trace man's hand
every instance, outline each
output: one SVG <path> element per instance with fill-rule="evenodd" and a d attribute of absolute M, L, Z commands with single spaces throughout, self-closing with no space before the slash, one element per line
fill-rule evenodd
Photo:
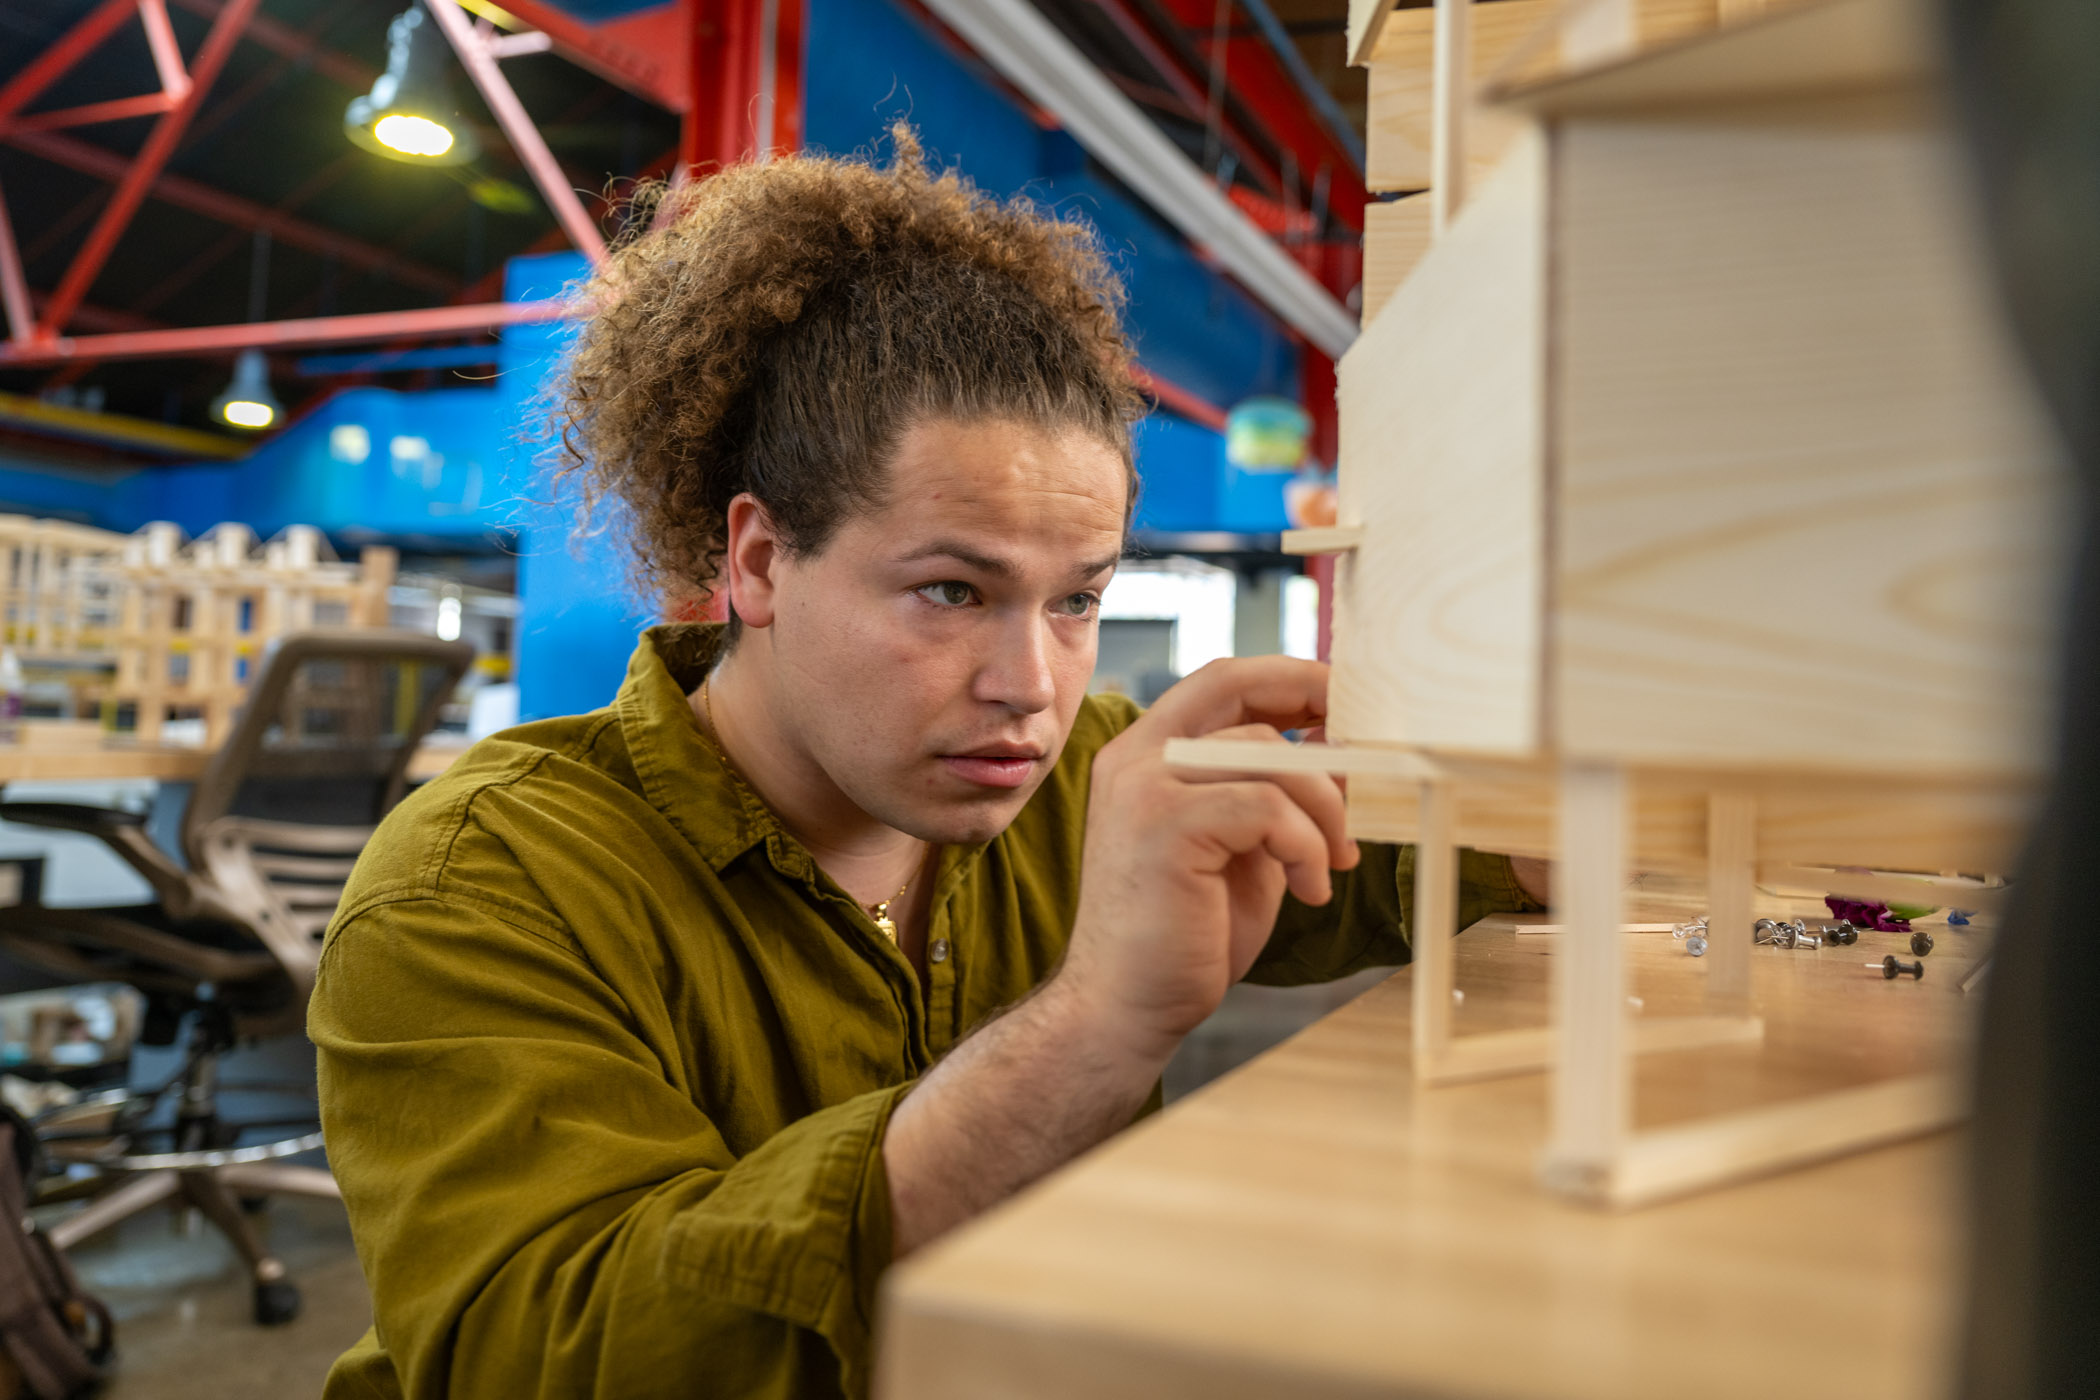
<path fill-rule="evenodd" d="M 1359 852 L 1346 835 L 1342 785 L 1326 774 L 1208 773 L 1169 769 L 1163 757 L 1168 739 L 1199 736 L 1284 742 L 1279 730 L 1319 725 L 1325 721 L 1327 667 L 1315 662 L 1273 657 L 1213 662 L 1168 691 L 1154 707 L 1098 754 L 1093 772 L 1080 906 L 1059 988 L 1109 1018 L 1108 1028 L 1134 1055 L 1162 1062 L 1245 973 L 1268 939 L 1286 888 L 1307 904 L 1323 904 L 1331 897 L 1331 870 L 1354 868 Z"/>
<path fill-rule="evenodd" d="M 1325 665 L 1279 657 L 1213 663 L 1181 683 L 1095 758 L 1080 904 L 1067 957 L 1059 972 L 1027 999 L 965 1040 L 898 1106 L 885 1138 L 894 1252 L 900 1256 L 996 1203 L 1129 1123 L 1183 1036 L 1213 1010 L 1265 945 L 1286 889 L 1315 905 L 1331 898 L 1331 869 L 1353 867 L 1359 857 L 1344 832 L 1342 788 L 1325 774 L 1192 773 L 1167 769 L 1163 750 L 1171 738 L 1204 736 L 1281 741 L 1280 730 L 1324 723 L 1327 673 Z"/>

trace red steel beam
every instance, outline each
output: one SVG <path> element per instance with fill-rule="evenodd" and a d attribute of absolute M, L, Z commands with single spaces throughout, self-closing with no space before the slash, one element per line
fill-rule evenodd
<path fill-rule="evenodd" d="M 569 179 L 547 147 L 536 126 L 456 0 L 425 0 L 426 11 L 435 19 L 533 179 L 547 205 L 572 242 L 594 265 L 605 260 L 606 248 L 602 232 L 583 207 Z"/>
<path fill-rule="evenodd" d="M 0 126 L 0 137 L 18 131 L 40 131 L 166 113 L 176 104 L 164 91 L 131 97 L 111 100 L 20 116 Z"/>
<path fill-rule="evenodd" d="M 557 54 L 619 87 L 678 113 L 687 110 L 690 87 L 677 59 L 675 45 L 646 48 L 625 41 L 619 30 L 645 23 L 651 12 L 643 12 L 601 25 L 589 24 L 542 0 L 500 0 L 462 0 L 469 9 L 499 25 L 510 17 L 548 35 Z"/>
<path fill-rule="evenodd" d="M 0 368 L 51 366 L 78 360 L 105 360 L 220 355 L 249 348 L 283 349 L 459 334 L 556 319 L 575 314 L 575 309 L 560 299 L 517 303 L 498 303 L 230 325 L 57 338 L 26 345 L 0 345 Z"/>
<path fill-rule="evenodd" d="M 377 271 L 408 285 L 448 295 L 459 289 L 460 280 L 354 237 L 331 230 L 179 175 L 162 173 L 151 184 L 150 193 L 161 201 L 211 219 L 251 230 L 266 230 L 279 241 L 323 254 L 334 254 L 347 263 Z M 126 175 L 127 161 L 104 148 L 54 133 L 14 133 L 5 138 L 8 144 L 28 153 L 101 179 L 116 181 Z"/>
<path fill-rule="evenodd" d="M 18 248 L 13 235 L 11 220 L 5 204 L 4 195 L 0 195 L 0 307 L 4 309 L 10 339 L 17 343 L 26 343 L 33 338 L 35 321 Z"/>
<path fill-rule="evenodd" d="M 212 26 L 190 67 L 190 88 L 180 103 L 159 119 L 55 291 L 37 333 L 54 334 L 61 330 L 99 272 L 169 157 L 228 57 L 240 32 L 260 0 L 232 0 Z"/>
<path fill-rule="evenodd" d="M 322 46 L 318 40 L 264 14 L 258 13 L 252 17 L 243 35 L 245 39 L 288 59 L 309 63 L 315 71 L 344 87 L 359 92 L 369 89 L 381 69 Z M 174 0 L 182 9 L 206 19 L 216 19 L 229 0 Z"/>
<path fill-rule="evenodd" d="M 165 0 L 138 0 L 140 16 L 163 92 L 172 100 L 178 100 L 187 93 L 190 83 L 165 7 Z"/>
<path fill-rule="evenodd" d="M 0 122 L 4 122 L 32 101 L 121 25 L 133 7 L 133 0 L 104 0 L 101 4 L 0 88 Z"/>

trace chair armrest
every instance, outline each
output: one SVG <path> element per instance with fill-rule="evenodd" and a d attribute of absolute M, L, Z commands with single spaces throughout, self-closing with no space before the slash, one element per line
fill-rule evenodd
<path fill-rule="evenodd" d="M 83 804 L 55 802 L 0 802 L 0 820 L 29 826 L 79 832 L 107 838 L 118 829 L 143 826 L 146 819 L 143 813 Z"/>
<path fill-rule="evenodd" d="M 153 842 L 146 829 L 145 815 L 117 809 L 58 802 L 0 802 L 0 819 L 48 829 L 75 831 L 97 837 L 147 882 L 158 902 L 175 918 L 222 917 L 219 906 L 178 863 Z"/>

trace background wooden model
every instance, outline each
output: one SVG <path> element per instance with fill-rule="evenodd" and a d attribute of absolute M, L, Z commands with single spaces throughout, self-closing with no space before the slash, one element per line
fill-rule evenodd
<path fill-rule="evenodd" d="M 1355 833 L 1418 843 L 1414 1072 L 1427 1083 L 1554 1065 L 1556 1080 L 1545 1180 L 1584 1198 L 1626 1205 L 1946 1124 L 1962 1111 L 1950 1079 L 1926 1075 L 1638 1134 L 1633 1130 L 1631 1053 L 1756 1039 L 1750 945 L 1755 882 L 1822 878 L 1830 892 L 1887 897 L 1910 882 L 1836 869 L 1987 872 L 2008 868 L 2029 814 L 2048 717 L 2060 485 L 2055 456 L 2001 327 L 1942 112 L 1925 0 L 1820 0 L 1632 54 L 1670 5 L 1596 0 L 1531 49 L 1576 71 L 1515 85 L 1468 161 L 1467 118 L 1476 101 L 1464 29 L 1439 27 L 1425 54 L 1437 82 L 1374 81 L 1372 166 L 1402 168 L 1377 93 L 1429 91 L 1436 132 L 1429 224 L 1442 226 L 1341 365 L 1340 525 L 1300 540 L 1303 550 L 1346 551 L 1338 571 L 1329 734 L 1337 750 L 1265 756 L 1183 744 L 1172 761 L 1248 768 L 1294 762 L 1348 771 Z M 1557 911 L 1565 924 L 1554 1027 L 1453 1040 L 1448 1027 L 1456 846 L 1555 856 Z M 1623 885 L 1631 869 L 1704 875 L 1715 937 L 1703 967 L 1710 1015 L 1637 1032 L 1626 1011 L 1621 932 Z M 1528 0 L 1467 6 L 1510 66 L 1533 62 L 1499 25 Z M 1385 53 L 1418 37 L 1417 10 L 1384 21 Z"/>
<path fill-rule="evenodd" d="M 69 667 L 83 704 L 100 707 L 107 728 L 126 710 L 134 716 L 131 728 L 141 742 L 157 742 L 170 718 L 201 718 L 207 746 L 224 740 L 266 645 L 285 634 L 317 627 L 385 627 L 398 556 L 388 547 L 368 547 L 354 565 L 327 557 L 325 541 L 312 526 L 293 526 L 263 545 L 241 524 L 223 524 L 191 543 L 172 524 L 156 523 L 133 536 L 18 516 L 0 516 L 0 607 L 4 607 L 6 641 L 26 666 Z"/>

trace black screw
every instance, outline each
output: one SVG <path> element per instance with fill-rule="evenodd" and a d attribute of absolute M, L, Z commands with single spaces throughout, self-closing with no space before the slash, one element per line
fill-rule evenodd
<path fill-rule="evenodd" d="M 1892 980 L 1903 974 L 1908 974 L 1915 980 L 1922 979 L 1923 971 L 1923 961 L 1905 963 L 1892 954 L 1886 956 L 1881 962 L 1864 964 L 1868 969 L 1877 968 L 1881 970 L 1885 979 Z"/>
<path fill-rule="evenodd" d="M 1934 947 L 1934 940 L 1929 932 L 1922 930 L 1913 930 L 1910 937 L 1910 946 L 1913 953 L 1920 957 L 1931 953 Z"/>

